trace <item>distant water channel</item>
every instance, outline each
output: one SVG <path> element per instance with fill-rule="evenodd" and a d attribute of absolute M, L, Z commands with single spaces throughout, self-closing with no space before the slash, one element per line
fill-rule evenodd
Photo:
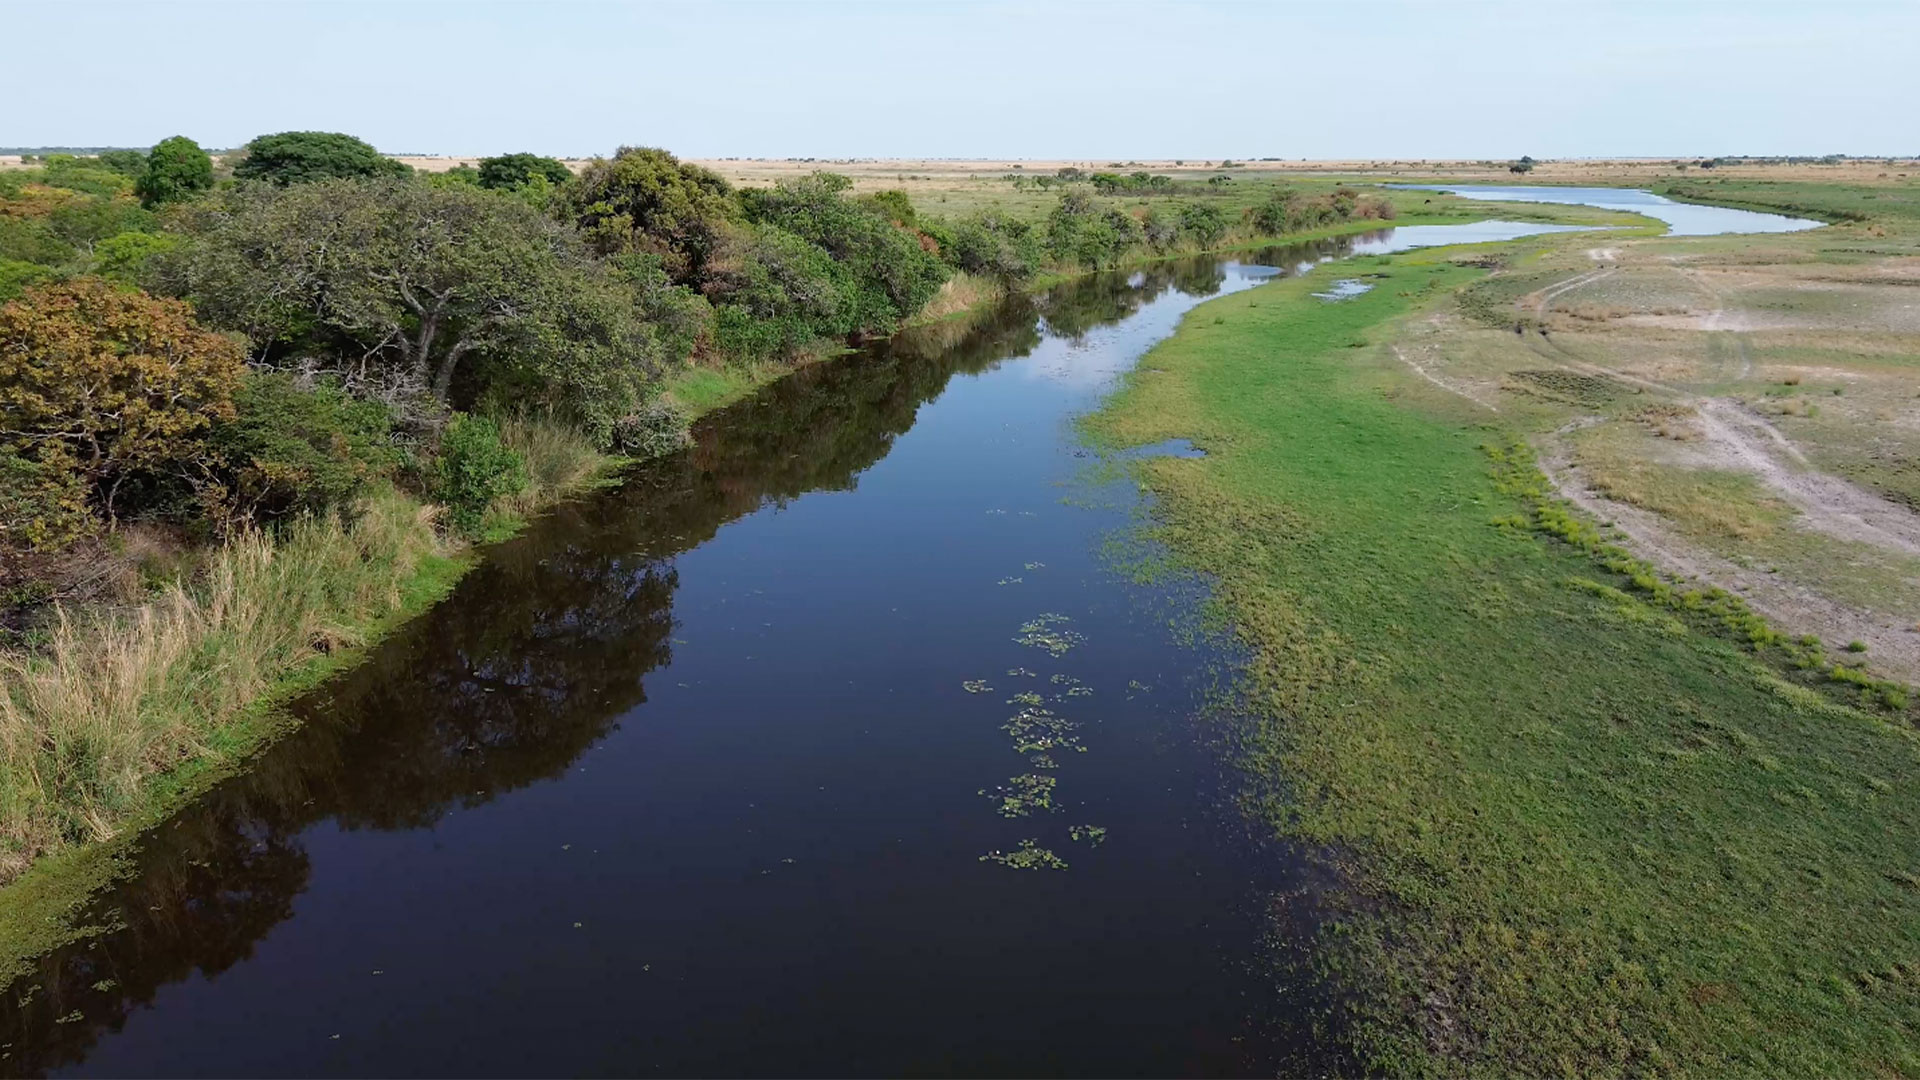
<path fill-rule="evenodd" d="M 1800 231 L 1821 226 L 1821 221 L 1726 207 L 1699 205 L 1672 200 L 1645 190 L 1537 185 L 1444 185 L 1398 184 L 1389 186 L 1408 189 L 1439 191 L 1487 201 L 1575 204 L 1634 213 L 1666 222 L 1669 236 L 1693 236 L 1738 233 L 1774 233 Z"/>
<path fill-rule="evenodd" d="M 1133 586 L 1113 566 L 1112 543 L 1143 510 L 1131 485 L 1097 469 L 1070 424 L 1200 301 L 1359 250 L 1399 247 L 1391 232 L 1089 278 L 1007 305 L 970 329 L 931 327 L 803 371 L 700 423 L 692 449 L 639 467 L 621 488 L 566 506 L 494 550 L 448 599 L 375 649 L 366 662 L 295 704 L 305 726 L 142 843 L 137 875 L 99 900 L 91 920 L 111 930 L 49 956 L 5 995 L 0 1070 L 81 1075 L 920 1074 L 1254 1075 L 1330 1061 L 1314 1019 L 1321 1000 L 1275 953 L 1312 918 L 1306 865 L 1247 825 L 1231 803 L 1242 782 L 1219 764 L 1230 727 L 1201 708 L 1225 677 L 1219 654 L 1175 638 L 1191 596 Z M 1002 816 L 1049 779 L 1056 812 Z M 1427 244 L 1482 235 L 1464 226 L 1419 233 Z M 1066 867 L 1016 869 L 1046 851 Z"/>

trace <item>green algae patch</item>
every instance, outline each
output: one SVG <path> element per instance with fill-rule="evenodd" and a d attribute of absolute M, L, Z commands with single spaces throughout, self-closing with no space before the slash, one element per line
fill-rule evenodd
<path fill-rule="evenodd" d="M 1021 840 L 1013 852 L 995 850 L 979 857 L 979 861 L 997 863 L 1012 869 L 1027 870 L 1046 869 L 1063 870 L 1068 867 L 1067 862 L 1049 849 L 1039 847 L 1036 839 L 1030 838 Z"/>
<path fill-rule="evenodd" d="M 1891 794 L 1920 786 L 1920 737 L 1878 689 L 1839 687 L 1839 700 L 1794 671 L 1788 648 L 1725 605 L 1673 603 L 1589 546 L 1505 478 L 1482 447 L 1513 445 L 1501 418 L 1439 399 L 1388 350 L 1402 318 L 1443 304 L 1481 271 L 1440 249 L 1377 260 L 1388 284 L 1334 304 L 1312 298 L 1334 276 L 1323 270 L 1203 304 L 1084 428 L 1107 448 L 1189 438 L 1210 451 L 1205 459 L 1143 459 L 1132 466 L 1156 500 L 1149 534 L 1173 564 L 1210 582 L 1212 610 L 1247 651 L 1241 694 L 1260 719 L 1239 750 L 1242 765 L 1275 783 L 1252 807 L 1277 832 L 1322 852 L 1342 871 L 1315 960 L 1346 993 L 1340 1027 L 1352 1033 L 1363 1069 L 1412 1074 L 1912 1075 L 1920 1072 L 1920 892 L 1911 885 L 1920 844 L 1920 803 Z"/>

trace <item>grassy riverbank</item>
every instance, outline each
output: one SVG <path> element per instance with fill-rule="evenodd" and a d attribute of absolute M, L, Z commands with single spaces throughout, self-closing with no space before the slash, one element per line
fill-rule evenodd
<path fill-rule="evenodd" d="M 1371 293 L 1337 304 L 1312 298 L 1328 271 L 1209 302 L 1148 358 L 1089 428 L 1114 445 L 1187 436 L 1210 452 L 1205 459 L 1154 459 L 1138 466 L 1159 498 L 1159 534 L 1176 563 L 1211 576 L 1217 614 L 1249 648 L 1248 690 L 1261 718 L 1248 763 L 1291 789 L 1257 808 L 1280 831 L 1318 846 L 1346 867 L 1353 887 L 1322 943 L 1329 974 L 1356 992 L 1349 1020 L 1367 1065 L 1391 1072 L 1863 1074 L 1920 1072 L 1911 1020 L 1920 1005 L 1920 810 L 1901 794 L 1920 781 L 1920 749 L 1907 719 L 1785 673 L 1728 636 L 1724 620 L 1664 603 L 1582 549 L 1546 535 L 1530 464 L 1489 455 L 1514 445 L 1503 417 L 1435 389 L 1387 348 L 1395 333 L 1483 272 L 1433 252 L 1343 263 L 1336 274 L 1373 276 Z"/>
<path fill-rule="evenodd" d="M 443 597 L 475 561 L 476 549 L 436 529 L 437 508 L 389 485 L 365 497 L 354 516 L 300 520 L 271 533 L 249 531 L 199 557 L 191 572 L 161 584 L 142 604 L 84 611 L 55 623 L 34 653 L 0 656 L 0 872 L 0 969 L 18 965 L 77 933 L 69 915 L 120 869 L 126 843 L 238 767 L 287 729 L 277 705 L 357 661 L 366 648 Z M 606 482 L 621 463 L 563 425 L 510 419 L 502 424 L 503 439 L 526 463 L 527 486 L 498 500 L 484 521 L 485 540 L 505 539 L 554 503 Z"/>

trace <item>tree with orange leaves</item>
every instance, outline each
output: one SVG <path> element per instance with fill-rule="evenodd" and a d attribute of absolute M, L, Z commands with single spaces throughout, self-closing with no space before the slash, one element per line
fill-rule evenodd
<path fill-rule="evenodd" d="M 96 508 L 112 522 L 121 485 L 131 478 L 181 476 L 206 454 L 206 434 L 215 421 L 233 417 L 233 397 L 244 372 L 244 347 L 238 340 L 200 328 L 187 304 L 120 288 L 98 278 L 82 278 L 29 289 L 23 297 L 0 307 L 0 451 L 34 463 L 38 472 L 79 476 L 90 489 Z"/>

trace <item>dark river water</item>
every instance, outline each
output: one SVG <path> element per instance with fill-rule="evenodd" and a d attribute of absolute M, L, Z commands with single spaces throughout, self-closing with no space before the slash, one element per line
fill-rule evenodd
<path fill-rule="evenodd" d="M 1079 445 L 1071 423 L 1196 303 L 1349 251 L 1343 241 L 1269 250 L 1254 265 L 1209 259 L 1087 279 L 1006 306 L 974 327 L 926 329 L 797 374 L 699 424 L 691 450 L 638 468 L 623 487 L 566 506 L 494 550 L 443 602 L 295 708 L 306 725 L 142 843 L 138 874 L 99 900 L 92 921 L 117 928 L 47 957 L 6 995 L 0 1067 L 14 1074 L 1253 1074 L 1331 1060 L 1321 991 L 1289 973 L 1288 947 L 1312 917 L 1307 865 L 1248 827 L 1232 803 L 1243 782 L 1219 764 L 1231 718 L 1204 706 L 1227 680 L 1228 657 L 1182 639 L 1192 595 L 1132 585 L 1114 567 L 1115 542 L 1143 511 L 1138 496 Z M 1028 795 L 1051 782 L 1051 808 L 1003 817 L 1001 788 Z M 1066 864 L 1025 870 L 993 859 L 1008 856 Z"/>

